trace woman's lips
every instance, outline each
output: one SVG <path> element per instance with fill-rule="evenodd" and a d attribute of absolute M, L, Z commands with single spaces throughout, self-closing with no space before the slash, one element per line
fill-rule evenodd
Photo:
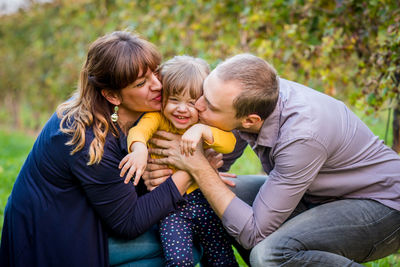
<path fill-rule="evenodd" d="M 161 97 L 162 99 L 161 95 L 156 96 L 158 97 L 153 98 L 153 100 L 160 102 L 161 102 Z"/>

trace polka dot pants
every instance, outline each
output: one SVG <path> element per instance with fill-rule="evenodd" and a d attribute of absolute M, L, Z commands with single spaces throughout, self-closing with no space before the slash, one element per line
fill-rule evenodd
<path fill-rule="evenodd" d="M 187 203 L 180 205 L 178 209 L 161 221 L 160 230 L 161 240 L 166 261 L 166 266 L 194 266 L 192 251 L 193 246 L 193 242 L 198 242 L 202 245 L 204 254 L 202 264 L 206 266 L 238 266 L 230 243 L 227 234 L 224 229 L 221 222 L 212 209 L 199 189 L 198 189 L 187 195 Z"/>

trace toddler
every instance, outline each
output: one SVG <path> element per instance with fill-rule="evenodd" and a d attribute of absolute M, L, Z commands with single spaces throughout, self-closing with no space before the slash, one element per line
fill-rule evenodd
<path fill-rule="evenodd" d="M 234 135 L 230 132 L 226 132 L 219 129 L 198 123 L 198 112 L 195 107 L 195 102 L 202 94 L 202 85 L 205 78 L 210 72 L 209 66 L 204 60 L 187 56 L 176 56 L 160 66 L 160 75 L 163 86 L 162 112 L 151 112 L 144 114 L 136 126 L 129 130 L 128 139 L 128 148 L 130 153 L 121 161 L 120 167 L 122 167 L 121 175 L 125 174 L 126 170 L 130 169 L 124 182 L 128 183 L 135 172 L 134 186 L 137 184 L 146 167 L 148 154 L 147 142 L 158 129 L 174 133 L 182 134 L 182 153 L 191 153 L 198 142 L 203 138 L 205 148 L 210 147 L 220 153 L 229 153 L 233 151 L 236 141 Z M 198 241 L 202 245 L 207 266 L 238 266 L 234 256 L 232 248 L 227 235 L 223 228 L 222 224 L 195 183 L 186 192 L 186 202 L 181 205 L 160 222 L 160 235 L 167 266 L 194 266 L 193 260 L 192 249 L 194 241 Z"/>

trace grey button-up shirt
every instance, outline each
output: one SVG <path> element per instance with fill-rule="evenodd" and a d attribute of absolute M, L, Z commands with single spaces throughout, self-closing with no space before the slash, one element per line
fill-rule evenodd
<path fill-rule="evenodd" d="M 258 135 L 236 131 L 237 143 L 235 150 L 224 157 L 226 170 L 241 154 L 248 143 L 260 158 L 263 167 L 269 177 L 258 193 L 252 207 L 235 197 L 225 211 L 222 220 L 229 233 L 233 236 L 246 248 L 252 247 L 272 233 L 288 218 L 303 196 L 309 201 L 318 203 L 343 198 L 364 198 L 373 199 L 400 211 L 400 157 L 373 134 L 359 118 L 340 101 L 307 87 L 284 79 L 280 79 L 280 93 L 277 105 L 273 112 L 265 121 Z"/>

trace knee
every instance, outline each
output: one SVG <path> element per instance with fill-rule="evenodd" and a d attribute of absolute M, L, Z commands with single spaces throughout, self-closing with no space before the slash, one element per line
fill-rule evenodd
<path fill-rule="evenodd" d="M 299 249 L 294 240 L 288 237 L 282 236 L 277 236 L 271 235 L 256 245 L 251 251 L 250 256 L 250 260 L 251 266 L 279 266 L 290 260 L 296 253 Z"/>

